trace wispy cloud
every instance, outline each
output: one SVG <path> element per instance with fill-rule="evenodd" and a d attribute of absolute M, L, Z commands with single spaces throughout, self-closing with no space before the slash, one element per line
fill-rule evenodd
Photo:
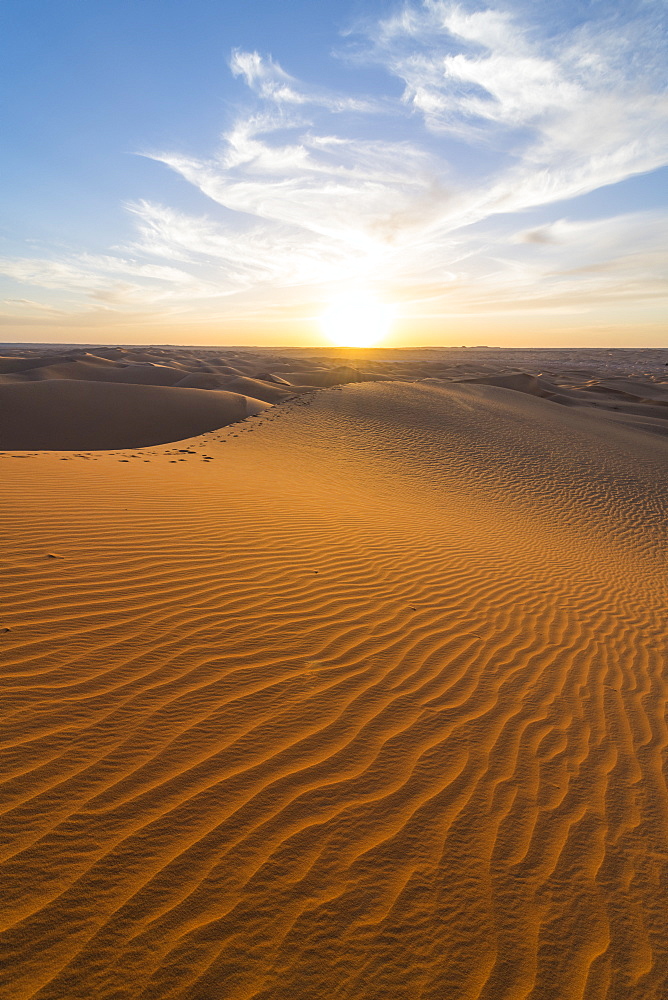
<path fill-rule="evenodd" d="M 139 239 L 133 246 L 138 253 L 165 258 L 196 266 L 199 274 L 207 273 L 210 285 L 220 295 L 269 284 L 293 285 L 324 281 L 333 270 L 349 268 L 349 256 L 341 247 L 313 234 L 309 240 L 297 228 L 256 223 L 245 229 L 226 229 L 206 217 L 197 217 L 154 203 L 142 201 L 127 206 L 136 218 Z"/>
<path fill-rule="evenodd" d="M 231 74 L 247 84 L 247 101 L 222 134 L 219 147 L 206 157 L 178 150 L 144 151 L 142 155 L 167 166 L 204 196 L 200 215 L 165 204 L 161 198 L 137 200 L 126 205 L 135 225 L 135 237 L 107 255 L 76 254 L 56 259 L 6 259 L 0 270 L 20 282 L 84 295 L 130 311 L 142 303 L 177 314 L 186 309 L 247 309 L 254 293 L 285 303 L 279 290 L 302 288 L 303 298 L 324 297 L 328 286 L 356 280 L 378 285 L 419 308 L 484 311 L 509 307 L 568 309 L 568 303 L 601 303 L 623 293 L 650 300 L 660 294 L 661 235 L 651 214 L 617 212 L 610 220 L 570 221 L 567 200 L 668 164 L 668 102 L 661 76 L 663 33 L 657 28 L 661 8 L 653 2 L 591 5 L 588 20 L 564 7 L 549 17 L 540 5 L 519 2 L 491 7 L 427 0 L 406 4 L 348 41 L 351 62 L 379 68 L 402 83 L 402 96 L 337 93 L 297 80 L 270 55 L 234 49 L 229 64 Z M 564 202 L 560 220 L 528 222 L 525 212 Z"/>
<path fill-rule="evenodd" d="M 303 104 L 307 102 L 305 95 L 299 92 L 296 85 L 297 81 L 283 70 L 281 66 L 270 57 L 262 57 L 257 51 L 247 52 L 237 49 L 232 54 L 230 61 L 230 67 L 232 74 L 236 77 L 242 76 L 245 80 L 246 84 L 262 98 L 270 99 L 279 103 L 298 104 Z"/>
<path fill-rule="evenodd" d="M 491 144 L 513 155 L 515 163 L 497 175 L 487 197 L 479 201 L 480 212 L 512 211 L 565 199 L 661 166 L 668 160 L 667 96 L 657 70 L 665 56 L 664 33 L 654 30 L 654 4 L 639 5 L 634 17 L 622 22 L 618 5 L 600 4 L 598 19 L 545 35 L 536 19 L 532 21 L 511 9 L 470 9 L 441 0 L 428 0 L 419 7 L 406 8 L 402 15 L 380 23 L 371 34 L 369 56 L 387 67 L 405 82 L 403 103 L 422 116 L 428 129 L 437 134 L 465 139 L 475 144 Z"/>
<path fill-rule="evenodd" d="M 441 179 L 443 171 L 441 162 L 412 143 L 364 140 L 314 132 L 311 124 L 283 117 L 277 118 L 265 114 L 237 122 L 224 136 L 221 150 L 216 157 L 204 160 L 173 153 L 152 154 L 153 158 L 166 164 L 217 203 L 233 211 L 280 224 L 288 224 L 362 250 L 375 243 L 380 232 L 388 239 L 400 228 L 410 228 L 431 218 L 439 205 L 449 197 Z"/>
<path fill-rule="evenodd" d="M 453 269 L 450 283 L 439 291 L 434 282 L 421 287 L 422 299 L 415 299 L 416 315 L 420 313 L 423 301 L 429 303 L 429 308 L 482 314 L 507 309 L 550 313 L 570 311 L 575 313 L 611 305 L 628 303 L 632 308 L 667 300 L 665 277 L 668 266 L 668 249 L 665 242 L 668 213 L 639 212 L 596 220 L 578 221 L 560 219 L 527 229 L 516 229 L 517 219 L 512 216 L 478 225 L 468 232 L 460 248 L 469 251 Z M 413 275 L 414 287 L 419 287 L 419 266 Z"/>
<path fill-rule="evenodd" d="M 396 114 L 419 114 L 441 145 L 414 136 L 400 143 L 385 140 L 367 141 L 318 130 L 314 122 L 274 109 L 258 110 L 238 120 L 224 135 L 220 153 L 207 161 L 169 152 L 155 155 L 220 205 L 265 220 L 297 226 L 363 251 L 382 242 L 412 241 L 417 231 L 428 235 L 440 227 L 452 230 L 500 212 L 511 212 L 564 200 L 658 167 L 668 161 L 667 97 L 656 87 L 657 42 L 644 39 L 645 73 L 638 68 L 638 20 L 622 24 L 604 17 L 594 31 L 589 23 L 547 38 L 509 9 L 471 9 L 437 0 L 429 1 L 408 7 L 370 29 L 365 59 L 377 62 L 404 81 L 405 90 Z M 236 53 L 232 64 L 261 98 L 275 104 L 306 105 L 306 89 L 274 62 L 255 53 Z M 503 151 L 476 184 L 453 168 L 446 138 L 470 142 L 469 160 L 475 161 L 475 148 L 485 143 Z"/>
<path fill-rule="evenodd" d="M 139 307 L 178 310 L 195 298 L 200 298 L 220 292 L 197 276 L 175 267 L 120 256 L 79 253 L 54 259 L 29 257 L 13 258 L 0 258 L 0 274 L 16 281 L 59 294 L 59 298 L 71 311 L 84 295 L 84 301 L 104 302 L 118 310 L 135 310 Z M 36 309 L 44 308 L 30 300 L 23 300 L 24 304 Z"/>
<path fill-rule="evenodd" d="M 371 112 L 380 110 L 381 106 L 380 102 L 366 98 L 332 93 L 320 87 L 305 85 L 290 75 L 269 55 L 264 56 L 256 51 L 251 52 L 234 49 L 229 64 L 233 76 L 243 78 L 250 89 L 260 97 L 273 102 L 278 105 L 310 105 L 319 106 L 333 112 Z"/>

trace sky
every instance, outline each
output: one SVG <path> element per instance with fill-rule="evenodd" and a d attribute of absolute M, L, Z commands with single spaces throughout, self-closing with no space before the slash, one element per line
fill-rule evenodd
<path fill-rule="evenodd" d="M 243 0 L 6 0 L 0 7 L 0 202 L 0 342 L 323 345 L 328 335 L 321 319 L 346 300 L 391 313 L 388 346 L 477 345 L 555 347 L 667 346 L 668 101 L 666 84 L 668 9 L 663 0 L 525 0 L 453 3 L 448 0 Z"/>

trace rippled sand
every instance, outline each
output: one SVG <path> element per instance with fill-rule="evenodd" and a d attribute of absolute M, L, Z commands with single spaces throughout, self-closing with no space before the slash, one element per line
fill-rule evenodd
<path fill-rule="evenodd" d="M 18 452 L 1 456 L 2 485 L 2 854 L 3 998 L 141 1000 L 475 1000 L 646 1000 L 668 996 L 668 798 L 663 767 L 667 746 L 666 537 L 668 446 L 656 405 L 652 415 L 587 404 L 561 380 L 565 406 L 541 382 L 509 387 L 475 382 L 368 382 L 306 394 L 217 431 L 178 444 L 112 452 Z"/>

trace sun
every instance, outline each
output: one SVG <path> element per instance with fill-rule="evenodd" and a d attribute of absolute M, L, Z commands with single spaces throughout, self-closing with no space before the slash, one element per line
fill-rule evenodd
<path fill-rule="evenodd" d="M 393 308 L 367 293 L 350 293 L 338 297 L 331 302 L 320 317 L 320 325 L 327 339 L 337 346 L 362 348 L 374 345 L 385 339 L 390 331 L 393 315 Z"/>

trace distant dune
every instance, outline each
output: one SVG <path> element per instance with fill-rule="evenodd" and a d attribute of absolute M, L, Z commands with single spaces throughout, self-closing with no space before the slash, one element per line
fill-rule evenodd
<path fill-rule="evenodd" d="M 293 349 L 289 355 L 238 349 L 221 353 L 213 349 L 119 348 L 17 350 L 0 358 L 0 449 L 92 449 L 136 447 L 178 440 L 232 423 L 262 409 L 262 403 L 274 404 L 320 389 L 360 382 L 437 380 L 437 384 L 462 381 L 495 386 L 548 399 L 561 405 L 603 408 L 616 412 L 618 422 L 628 421 L 659 433 L 668 431 L 668 386 L 661 352 L 643 352 L 652 357 L 653 372 L 634 379 L 628 377 L 629 352 L 604 352 L 596 367 L 565 365 L 574 352 L 503 352 L 490 350 L 404 351 L 347 351 L 343 357 L 320 351 L 314 355 Z M 172 388 L 179 392 L 154 392 L 155 387 Z M 555 370 L 543 371 L 544 363 L 551 360 Z M 519 360 L 527 370 L 513 367 Z M 528 370 L 539 362 L 539 372 Z"/>
<path fill-rule="evenodd" d="M 667 677 L 668 380 L 659 365 L 638 371 L 555 356 L 548 366 L 530 354 L 507 366 L 490 357 L 360 357 L 236 354 L 172 358 L 146 350 L 148 360 L 215 388 L 27 377 L 42 367 L 4 369 L 2 432 L 50 442 L 0 454 L 3 572 L 0 576 L 1 858 L 0 996 L 25 1000 L 588 1000 L 661 1000 L 668 990 L 668 794 L 665 780 Z M 298 393 L 267 376 L 341 369 L 347 360 L 352 370 L 384 378 Z M 206 432 L 168 445 L 102 444 L 130 432 L 183 436 L 189 422 L 205 421 Z M 66 434 L 88 425 L 97 450 L 67 449 Z M 288 394 L 267 402 L 250 393 L 253 380 Z M 219 388 L 219 378 L 234 378 L 242 393 Z"/>

